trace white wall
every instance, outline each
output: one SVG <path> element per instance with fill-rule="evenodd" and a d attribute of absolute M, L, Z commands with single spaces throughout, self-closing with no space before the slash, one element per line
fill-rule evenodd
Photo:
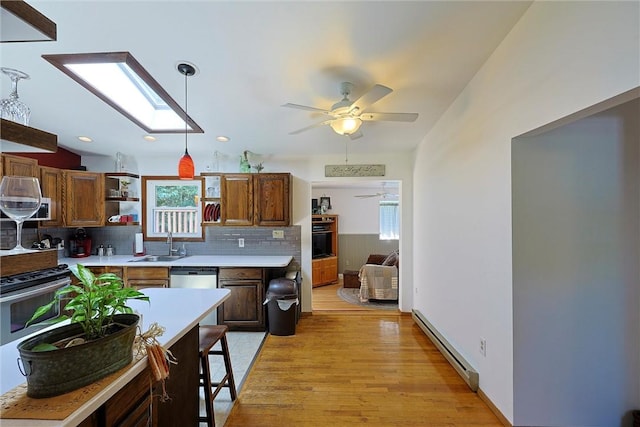
<path fill-rule="evenodd" d="M 307 312 L 311 311 L 311 218 L 311 183 L 319 181 L 336 182 L 351 181 L 351 178 L 324 178 L 324 164 L 343 164 L 344 160 L 342 154 L 333 156 L 316 156 L 312 158 L 273 158 L 266 162 L 264 172 L 290 172 L 293 176 L 293 213 L 292 224 L 301 226 L 302 251 L 303 299 L 302 309 Z M 411 266 L 412 230 L 412 183 L 413 153 L 371 153 L 354 157 L 354 163 L 362 164 L 367 163 L 387 165 L 385 179 L 402 181 L 401 233 L 402 237 L 401 250 L 404 262 L 400 266 L 400 285 L 399 308 L 404 311 L 410 311 L 412 304 L 412 273 Z M 174 157 L 158 157 L 150 155 L 147 159 L 131 158 L 127 159 L 133 170 L 141 175 L 175 175 L 180 154 L 178 151 Z M 83 163 L 90 171 L 113 171 L 115 158 L 108 158 L 97 156 L 83 156 Z M 234 159 L 221 163 L 221 170 L 230 173 L 238 171 L 238 162 Z M 201 159 L 195 158 L 196 174 L 204 172 L 207 164 L 212 164 L 211 159 Z"/>
<path fill-rule="evenodd" d="M 331 198 L 332 209 L 326 213 L 339 215 L 339 234 L 379 234 L 379 207 L 380 197 L 360 198 L 355 196 L 362 195 L 375 194 L 382 191 L 380 185 L 368 187 L 354 188 L 346 188 L 326 187 L 321 184 L 313 184 L 312 191 L 312 198 L 318 198 L 325 195 Z M 397 192 L 396 189 L 386 189 L 390 192 Z"/>
<path fill-rule="evenodd" d="M 608 426 L 620 425 L 620 419 L 640 402 L 640 342 L 636 339 L 640 333 L 640 308 L 637 303 L 640 293 L 640 161 L 640 98 L 537 136 L 515 139 L 512 146 L 513 194 L 514 391 L 514 417 L 520 425 L 585 425 Z"/>
<path fill-rule="evenodd" d="M 414 257 L 415 297 L 414 304 L 480 372 L 480 387 L 509 421 L 514 422 L 513 381 L 511 199 L 511 139 L 519 135 L 640 85 L 639 2 L 536 2 L 529 9 L 424 140 L 417 151 L 414 179 Z M 480 337 L 487 340 L 487 357 L 481 356 L 478 350 Z"/>

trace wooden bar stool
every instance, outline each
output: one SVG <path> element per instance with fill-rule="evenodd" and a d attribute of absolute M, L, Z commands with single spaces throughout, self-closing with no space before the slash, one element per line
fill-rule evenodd
<path fill-rule="evenodd" d="M 204 388 L 206 417 L 199 416 L 199 421 L 206 422 L 209 427 L 215 427 L 214 410 L 214 399 L 223 387 L 228 387 L 230 392 L 231 400 L 234 401 L 237 397 L 236 388 L 231 363 L 226 333 L 229 328 L 225 325 L 201 325 L 199 328 L 199 354 L 201 370 L 199 386 Z M 209 355 L 218 355 L 223 356 L 226 372 L 223 378 L 219 382 L 211 383 L 211 372 L 209 362 Z M 221 343 L 221 350 L 211 350 L 219 340 Z"/>

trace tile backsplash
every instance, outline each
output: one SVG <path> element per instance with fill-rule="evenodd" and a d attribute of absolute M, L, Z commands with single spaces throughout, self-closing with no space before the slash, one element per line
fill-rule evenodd
<path fill-rule="evenodd" d="M 205 242 L 184 242 L 185 246 L 188 255 L 288 255 L 294 257 L 290 269 L 300 269 L 301 255 L 301 226 L 293 226 L 289 227 L 205 227 Z M 87 235 L 92 239 L 92 253 L 96 254 L 99 245 L 112 246 L 116 255 L 128 255 L 133 253 L 133 245 L 135 233 L 141 232 L 141 226 L 108 226 L 86 228 Z M 64 239 L 65 243 L 65 256 L 69 255 L 69 241 L 75 234 L 77 228 L 24 228 L 23 233 L 23 246 L 30 247 L 32 242 L 37 241 L 45 234 Z M 0 228 L 1 249 L 11 249 L 15 244 L 15 223 L 4 223 Z M 163 241 L 144 241 L 147 254 L 169 254 L 169 245 Z M 273 230 L 283 231 L 285 238 L 273 238 Z M 183 242 L 174 238 L 174 248 L 181 248 Z M 238 239 L 244 239 L 244 247 L 239 247 Z"/>

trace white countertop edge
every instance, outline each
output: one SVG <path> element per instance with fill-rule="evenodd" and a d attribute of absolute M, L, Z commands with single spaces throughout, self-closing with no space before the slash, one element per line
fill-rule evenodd
<path fill-rule="evenodd" d="M 140 290 L 150 297 L 152 305 L 155 297 L 160 297 L 159 303 L 154 307 L 143 301 L 130 301 L 130 306 L 142 315 L 142 327 L 146 332 L 150 323 L 157 322 L 163 327 L 162 321 L 156 318 L 156 307 L 158 306 L 160 313 L 176 313 L 176 310 L 163 310 L 167 308 L 174 308 L 176 299 L 172 297 L 167 299 L 161 298 L 163 295 L 157 292 L 170 293 L 181 293 L 185 291 L 192 293 L 195 302 L 203 302 L 203 293 L 210 293 L 218 298 L 214 304 L 203 310 L 196 310 L 201 313 L 185 322 L 179 322 L 179 326 L 171 331 L 167 325 L 168 334 L 160 336 L 158 340 L 165 348 L 169 348 L 200 322 L 203 318 L 216 308 L 230 296 L 230 290 L 224 289 L 145 288 Z M 145 357 L 136 363 L 131 365 L 128 370 L 89 400 L 77 410 L 64 420 L 4 419 L 0 419 L 0 426 L 5 427 L 74 427 L 83 421 L 147 367 L 147 358 Z M 16 345 L 26 338 L 5 345 Z M 13 389 L 17 384 L 8 389 Z M 165 307 L 168 303 L 169 307 Z"/>
<path fill-rule="evenodd" d="M 77 258 L 65 257 L 58 260 L 59 264 L 65 264 L 72 265 L 81 264 L 87 266 L 116 266 L 139 267 L 204 267 L 208 266 L 215 267 L 249 267 L 274 268 L 287 267 L 294 257 L 290 256 L 264 255 L 189 255 L 184 258 L 173 261 L 161 262 L 162 261 L 154 262 L 140 261 L 142 257 L 136 257 L 132 255 L 116 255 L 108 257 L 91 256 L 82 258 Z"/>

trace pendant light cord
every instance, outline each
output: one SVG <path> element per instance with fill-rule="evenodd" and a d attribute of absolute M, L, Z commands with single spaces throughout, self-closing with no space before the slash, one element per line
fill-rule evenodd
<path fill-rule="evenodd" d="M 187 86 L 188 72 L 185 68 L 184 72 L 185 80 L 185 154 L 189 153 L 188 152 L 187 142 L 188 128 L 187 119 L 188 121 L 188 88 Z"/>

